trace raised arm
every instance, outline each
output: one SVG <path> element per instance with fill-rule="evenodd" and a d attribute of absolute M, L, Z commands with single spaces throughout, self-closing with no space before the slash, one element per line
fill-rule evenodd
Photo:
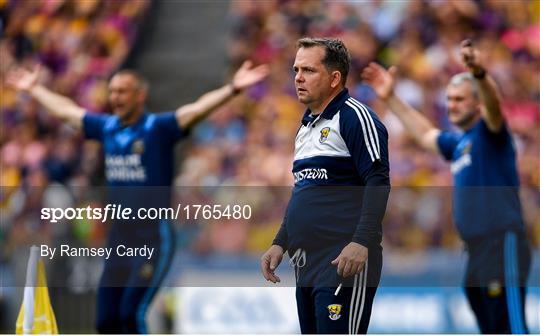
<path fill-rule="evenodd" d="M 250 86 L 264 79 L 269 74 L 269 67 L 266 65 L 260 65 L 253 68 L 251 61 L 245 61 L 233 77 L 232 81 L 228 84 L 218 89 L 209 92 L 201 96 L 197 101 L 180 107 L 176 112 L 176 118 L 180 128 L 185 129 L 189 128 L 199 121 L 205 118 L 230 99 Z"/>
<path fill-rule="evenodd" d="M 500 95 L 498 87 L 492 77 L 487 74 L 480 61 L 480 55 L 478 51 L 474 46 L 471 40 L 466 39 L 461 43 L 461 56 L 464 64 L 476 80 L 480 96 L 483 103 L 483 108 L 481 109 L 482 117 L 485 121 L 489 129 L 493 132 L 498 132 L 504 124 L 504 117 L 501 110 Z"/>
<path fill-rule="evenodd" d="M 392 66 L 388 71 L 378 64 L 374 63 L 370 63 L 362 72 L 362 79 L 371 86 L 372 86 L 379 98 L 384 101 L 389 108 L 398 118 L 415 141 L 425 149 L 438 153 L 437 138 L 441 131 L 433 125 L 427 118 L 418 111 L 403 101 L 395 94 L 394 89 L 396 80 L 397 68 Z"/>
<path fill-rule="evenodd" d="M 43 106 L 53 115 L 68 123 L 79 130 L 82 125 L 82 119 L 86 110 L 78 105 L 72 100 L 66 97 L 51 91 L 38 82 L 40 70 L 40 66 L 38 65 L 31 71 L 22 68 L 18 68 L 9 72 L 6 79 L 6 83 L 17 90 L 28 93 Z"/>

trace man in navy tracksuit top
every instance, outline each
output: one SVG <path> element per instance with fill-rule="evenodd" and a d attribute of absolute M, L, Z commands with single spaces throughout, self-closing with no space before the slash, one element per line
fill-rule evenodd
<path fill-rule="evenodd" d="M 389 189 L 388 136 L 384 126 L 370 108 L 351 97 L 345 87 L 351 57 L 340 40 L 303 38 L 298 43 L 298 50 L 294 65 L 296 90 L 299 100 L 308 107 L 295 140 L 295 152 L 293 170 L 295 183 L 283 223 L 271 247 L 261 258 L 263 276 L 269 281 L 278 282 L 279 278 L 274 272 L 286 250 L 295 269 L 297 287 L 296 296 L 300 324 L 302 333 L 366 333 L 368 327 L 374 296 L 379 282 L 382 264 L 382 249 L 380 245 L 382 237 L 381 222 L 385 212 Z"/>
<path fill-rule="evenodd" d="M 108 203 L 132 208 L 134 215 L 141 208 L 170 207 L 170 189 L 173 173 L 173 145 L 185 136 L 187 129 L 208 115 L 239 92 L 264 78 L 268 72 L 267 66 L 252 67 L 250 62 L 246 62 L 235 74 L 230 84 L 207 93 L 194 102 L 180 107 L 175 112 L 149 113 L 144 109 L 148 88 L 145 80 L 136 71 L 122 70 L 112 77 L 109 84 L 109 101 L 114 115 L 89 113 L 68 98 L 52 92 L 38 82 L 39 69 L 30 72 L 20 68 L 8 73 L 8 83 L 17 89 L 28 93 L 54 115 L 76 127 L 82 129 L 86 138 L 102 141 L 105 157 L 105 170 L 108 187 Z M 113 222 L 106 245 L 113 250 L 122 245 L 132 248 L 146 247 L 155 251 L 149 260 L 146 256 L 120 256 L 113 251 L 111 258 L 106 259 L 97 298 L 97 330 L 102 333 L 147 333 L 145 315 L 148 307 L 166 274 L 174 253 L 174 233 L 168 221 L 133 219 Z"/>
<path fill-rule="evenodd" d="M 420 113 L 399 99 L 392 91 L 396 81 L 394 68 L 387 71 L 373 62 L 363 72 L 362 76 L 375 90 L 380 98 L 384 100 L 419 144 L 431 151 L 440 153 L 445 159 L 452 162 L 451 169 L 454 178 L 453 213 L 458 232 L 465 243 L 469 256 L 465 280 L 465 291 L 482 333 L 508 334 L 513 333 L 527 333 L 524 308 L 525 287 L 530 265 L 530 251 L 525 233 L 519 194 L 519 184 L 514 147 L 511 134 L 502 114 L 496 84 L 479 63 L 477 52 L 471 41 L 467 40 L 462 43 L 461 55 L 470 72 L 458 74 L 452 78 L 447 88 L 449 120 L 462 129 L 462 133 L 441 131 Z"/>

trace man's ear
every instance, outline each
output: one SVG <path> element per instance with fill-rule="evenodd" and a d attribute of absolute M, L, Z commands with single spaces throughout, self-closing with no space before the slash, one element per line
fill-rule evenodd
<path fill-rule="evenodd" d="M 140 89 L 138 93 L 138 99 L 140 103 L 144 103 L 147 97 L 147 90 Z"/>
<path fill-rule="evenodd" d="M 340 85 L 342 78 L 342 76 L 340 72 L 336 70 L 337 71 L 333 71 L 331 75 L 332 75 L 332 79 L 331 86 L 332 88 L 336 88 L 339 84 Z"/>

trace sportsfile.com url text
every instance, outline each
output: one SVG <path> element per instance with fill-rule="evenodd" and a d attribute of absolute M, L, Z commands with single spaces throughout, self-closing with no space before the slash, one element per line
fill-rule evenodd
<path fill-rule="evenodd" d="M 41 219 L 50 221 L 52 223 L 64 220 L 79 220 L 83 219 L 94 220 L 105 222 L 109 220 L 198 220 L 202 219 L 207 220 L 213 219 L 220 220 L 224 219 L 229 220 L 250 219 L 252 214 L 252 210 L 250 205 L 226 204 L 228 205 L 216 204 L 208 205 L 192 204 L 186 205 L 178 204 L 175 209 L 170 207 L 160 208 L 137 208 L 134 212 L 134 209 L 117 204 L 107 204 L 103 207 L 81 207 L 55 208 L 47 207 L 41 209 Z"/>

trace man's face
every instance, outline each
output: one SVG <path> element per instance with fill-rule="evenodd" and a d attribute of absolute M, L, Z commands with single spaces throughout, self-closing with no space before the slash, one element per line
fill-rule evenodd
<path fill-rule="evenodd" d="M 447 87 L 447 101 L 449 120 L 454 124 L 462 128 L 468 128 L 480 112 L 480 100 L 474 96 L 470 82 L 463 82 L 458 85 L 451 85 Z"/>
<path fill-rule="evenodd" d="M 325 102 L 327 98 L 331 95 L 332 89 L 331 85 L 332 81 L 331 73 L 327 70 L 322 61 L 325 55 L 325 51 L 323 47 L 316 46 L 308 48 L 300 48 L 297 52 L 293 68 L 295 72 L 295 86 L 297 95 L 300 102 L 311 108 L 316 108 Z"/>
<path fill-rule="evenodd" d="M 126 120 L 130 118 L 135 114 L 142 110 L 146 96 L 146 92 L 140 88 L 140 84 L 136 78 L 129 74 L 118 74 L 113 76 L 109 84 L 109 102 L 114 113 L 116 115 L 122 120 Z"/>

